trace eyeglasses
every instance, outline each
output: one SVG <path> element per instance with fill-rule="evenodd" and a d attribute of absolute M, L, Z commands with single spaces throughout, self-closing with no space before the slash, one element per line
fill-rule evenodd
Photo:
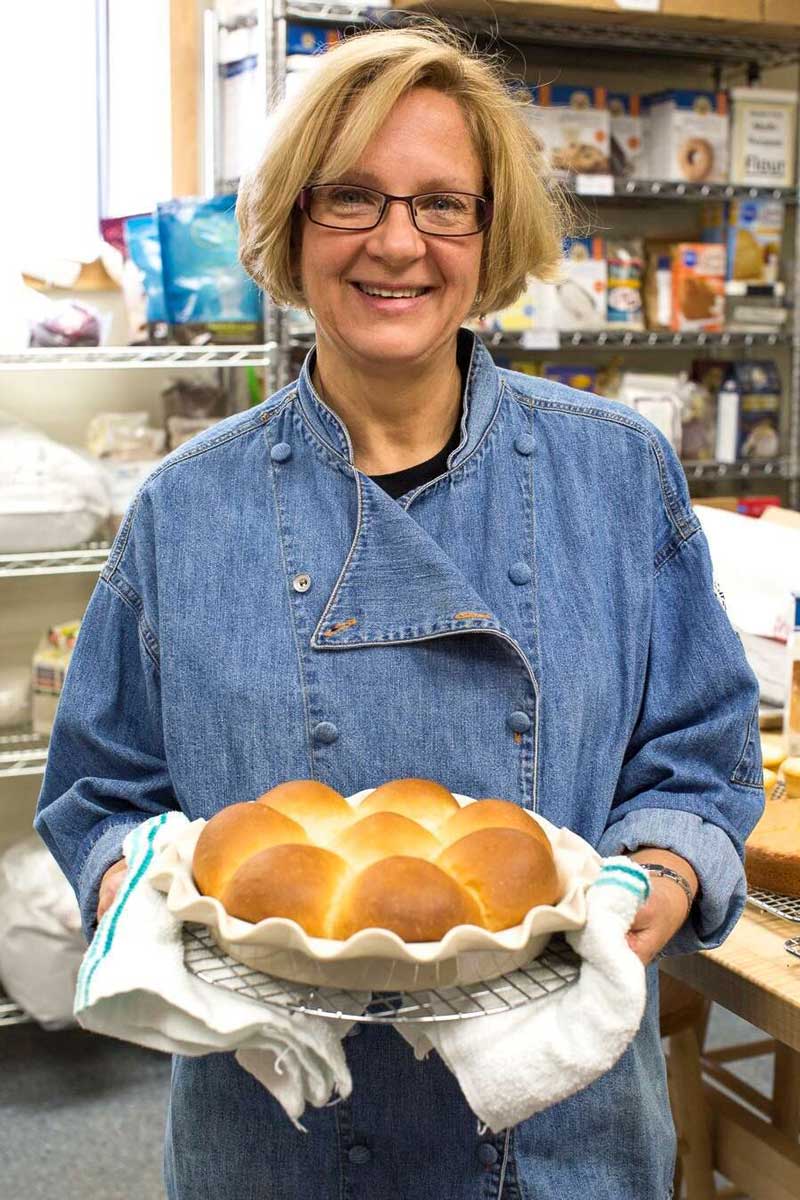
<path fill-rule="evenodd" d="M 492 221 L 493 203 L 483 196 L 460 192 L 438 192 L 408 196 L 397 196 L 358 186 L 337 184 L 333 185 L 316 185 L 305 188 L 299 193 L 298 204 L 312 222 L 325 227 L 348 231 L 359 231 L 373 229 L 380 223 L 390 203 L 401 202 L 407 205 L 414 225 L 422 233 L 448 237 L 463 237 L 481 232 Z"/>

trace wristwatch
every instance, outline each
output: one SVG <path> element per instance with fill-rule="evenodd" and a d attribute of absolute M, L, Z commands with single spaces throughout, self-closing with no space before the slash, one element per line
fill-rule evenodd
<path fill-rule="evenodd" d="M 687 915 L 691 910 L 694 900 L 691 886 L 688 880 L 682 875 L 670 868 L 659 863 L 639 863 L 637 864 L 647 870 L 650 874 L 671 879 L 681 887 L 687 899 Z"/>

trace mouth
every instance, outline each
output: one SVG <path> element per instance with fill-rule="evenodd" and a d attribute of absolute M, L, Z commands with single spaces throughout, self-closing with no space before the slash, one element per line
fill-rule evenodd
<path fill-rule="evenodd" d="M 374 285 L 357 281 L 351 281 L 352 285 L 364 295 L 391 300 L 396 299 L 415 299 L 428 293 L 433 290 L 430 286 L 417 287 L 386 285 Z"/>

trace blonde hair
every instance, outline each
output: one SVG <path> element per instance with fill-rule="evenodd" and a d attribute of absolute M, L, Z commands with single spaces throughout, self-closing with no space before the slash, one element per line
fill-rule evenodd
<path fill-rule="evenodd" d="M 297 198 L 303 187 L 341 176 L 356 162 L 399 98 L 413 87 L 426 86 L 440 91 L 460 102 L 494 203 L 494 217 L 484 237 L 478 294 L 470 316 L 498 310 L 514 302 L 524 290 L 529 275 L 554 280 L 562 254 L 566 206 L 561 194 L 546 184 L 542 147 L 525 118 L 530 102 L 527 92 L 511 91 L 494 63 L 465 46 L 459 35 L 436 21 L 419 28 L 372 31 L 351 36 L 324 53 L 301 93 L 277 108 L 267 146 L 256 168 L 241 182 L 236 209 L 240 230 L 240 260 L 253 279 L 276 303 L 306 308 L 298 269 L 299 245 Z"/>

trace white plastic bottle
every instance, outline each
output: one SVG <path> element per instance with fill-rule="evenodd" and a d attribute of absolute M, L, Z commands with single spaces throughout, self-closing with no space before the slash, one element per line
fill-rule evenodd
<path fill-rule="evenodd" d="M 717 396 L 717 409 L 715 459 L 721 463 L 736 463 L 738 455 L 740 400 L 739 392 L 733 379 L 727 379 L 723 384 Z"/>

